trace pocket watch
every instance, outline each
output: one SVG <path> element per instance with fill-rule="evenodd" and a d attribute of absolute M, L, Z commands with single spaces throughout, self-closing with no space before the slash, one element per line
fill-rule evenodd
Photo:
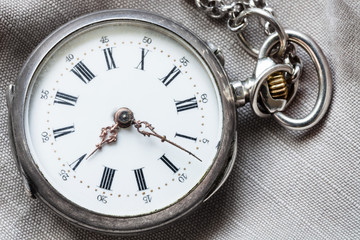
<path fill-rule="evenodd" d="M 230 82 L 223 67 L 222 52 L 211 44 L 204 42 L 180 25 L 168 19 L 146 12 L 135 10 L 108 10 L 87 15 L 72 21 L 58 29 L 42 42 L 30 56 L 16 81 L 9 89 L 8 98 L 10 134 L 13 144 L 14 155 L 28 194 L 39 199 L 64 218 L 79 226 L 100 232 L 114 234 L 131 234 L 155 229 L 177 220 L 204 202 L 224 183 L 234 163 L 237 145 L 236 122 L 236 107 L 249 102 L 257 115 L 273 115 L 282 124 L 290 128 L 305 128 L 315 124 L 324 114 L 330 102 L 331 79 L 327 63 L 320 49 L 310 38 L 297 32 L 281 29 L 269 36 L 259 53 L 258 63 L 253 76 L 244 81 Z M 306 118 L 299 120 L 290 119 L 280 112 L 291 99 L 296 91 L 300 65 L 291 54 L 281 63 L 275 60 L 274 49 L 279 53 L 283 47 L 281 33 L 290 42 L 303 46 L 314 60 L 318 71 L 320 87 L 318 100 L 312 112 Z M 286 80 L 289 92 L 286 97 L 276 97 L 269 86 L 276 80 Z M 249 13 L 245 12 L 241 16 L 244 20 Z"/>

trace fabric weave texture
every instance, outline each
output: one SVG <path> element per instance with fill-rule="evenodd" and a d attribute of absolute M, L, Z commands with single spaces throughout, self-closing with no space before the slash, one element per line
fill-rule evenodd
<path fill-rule="evenodd" d="M 180 221 L 158 231 L 134 236 L 128 239 L 360 239 L 360 67 L 360 2 L 356 0 L 342 0 L 294 1 L 268 0 L 269 5 L 274 8 L 280 21 L 287 27 L 303 32 L 313 37 L 323 50 L 328 59 L 333 76 L 333 100 L 328 113 L 320 124 L 309 130 L 299 132 L 286 130 L 271 119 L 257 118 L 248 105 L 238 110 L 238 154 L 234 168 L 227 182 L 213 197 L 194 212 Z M 84 14 L 107 9 L 125 8 L 142 9 L 162 15 L 182 24 L 204 40 L 209 40 L 223 50 L 226 62 L 225 67 L 231 80 L 243 80 L 251 75 L 256 63 L 239 45 L 236 36 L 227 30 L 225 21 L 212 19 L 196 8 L 192 0 L 155 1 L 107 0 L 102 1 L 48 0 L 0 0 L 0 183 L 0 240 L 21 239 L 118 239 L 122 237 L 102 235 L 76 227 L 61 218 L 38 200 L 29 199 L 24 193 L 21 179 L 12 156 L 8 134 L 8 113 L 5 96 L 9 84 L 14 82 L 27 58 L 38 44 L 53 31 L 65 23 Z M 301 50 L 300 55 L 304 62 L 304 70 L 301 80 L 299 93 L 287 113 L 296 117 L 305 116 L 314 105 L 318 88 L 316 74 L 311 59 Z M 252 40 L 260 43 L 264 37 L 258 29 L 252 28 L 246 31 Z M 250 19 L 254 25 L 257 19 Z"/>

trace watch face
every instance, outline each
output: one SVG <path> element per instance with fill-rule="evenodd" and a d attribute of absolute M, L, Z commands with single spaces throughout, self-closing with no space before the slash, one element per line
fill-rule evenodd
<path fill-rule="evenodd" d="M 200 54 L 182 38 L 160 26 L 143 21 L 125 20 L 118 21 L 113 20 L 95 23 L 72 32 L 54 46 L 45 56 L 35 71 L 26 94 L 24 120 L 26 141 L 34 162 L 44 179 L 63 197 L 78 206 L 99 214 L 120 217 L 147 215 L 159 211 L 177 203 L 195 189 L 207 174 L 217 158 L 223 134 L 223 105 L 214 75 Z M 152 128 L 159 136 L 151 135 L 145 136 L 136 129 L 134 124 L 126 128 L 109 129 L 115 125 L 114 116 L 122 107 L 132 110 L 135 120 L 144 121 L 152 125 L 147 127 L 143 123 L 139 130 L 150 132 Z M 101 144 L 105 132 L 115 142 Z M 102 129 L 109 127 L 104 133 Z"/>

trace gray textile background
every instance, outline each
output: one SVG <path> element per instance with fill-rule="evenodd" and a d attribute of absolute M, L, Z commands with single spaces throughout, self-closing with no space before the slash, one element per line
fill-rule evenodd
<path fill-rule="evenodd" d="M 253 114 L 249 106 L 238 110 L 239 122 L 237 127 L 239 132 L 238 156 L 233 172 L 223 188 L 208 202 L 180 222 L 158 232 L 136 236 L 131 239 L 360 239 L 360 68 L 360 2 L 356 0 L 305 0 L 301 1 L 269 0 L 270 6 L 274 8 L 283 25 L 310 34 L 323 49 L 330 63 L 334 82 L 333 100 L 330 111 L 321 123 L 310 131 L 295 132 L 286 130 L 270 119 L 260 119 Z M 7 130 L 7 108 L 5 102 L 5 92 L 9 84 L 13 82 L 31 51 L 51 32 L 68 21 L 84 14 L 103 9 L 124 8 L 145 9 L 171 18 L 181 23 L 204 39 L 208 39 L 223 49 L 226 59 L 226 68 L 231 79 L 244 79 L 252 73 L 255 61 L 239 47 L 236 37 L 227 30 L 223 21 L 212 20 L 195 8 L 192 0 L 154 1 L 123 1 L 27 0 L 0 0 L 0 7 L 0 190 L 0 239 L 116 239 L 111 237 L 79 229 L 63 220 L 37 200 L 30 200 L 25 196 L 20 178 L 11 155 Z M 317 88 L 315 74 L 309 58 L 302 54 L 306 68 L 302 80 L 300 93 L 292 106 L 291 114 L 302 117 L 314 104 Z M 260 34 L 256 32 L 251 35 L 256 39 Z"/>

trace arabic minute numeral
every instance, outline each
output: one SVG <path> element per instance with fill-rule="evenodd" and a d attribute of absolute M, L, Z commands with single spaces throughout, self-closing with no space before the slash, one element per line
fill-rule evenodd
<path fill-rule="evenodd" d="M 180 62 L 180 63 L 184 64 L 182 65 L 186 67 L 186 65 L 187 67 L 189 63 L 190 63 L 188 59 L 185 58 L 187 57 L 183 57 L 179 60 Z"/>
<path fill-rule="evenodd" d="M 109 41 L 108 36 L 102 36 L 100 40 L 101 43 L 108 43 Z"/>
<path fill-rule="evenodd" d="M 208 99 L 207 94 L 202 94 L 201 97 L 201 99 L 203 103 L 207 103 L 208 101 Z"/>
<path fill-rule="evenodd" d="M 73 60 L 74 59 L 74 55 L 72 54 L 68 54 L 65 58 L 67 63 L 68 62 L 69 62 Z"/>
<path fill-rule="evenodd" d="M 43 143 L 46 143 L 49 139 L 49 134 L 45 131 L 41 133 Z"/>
<path fill-rule="evenodd" d="M 178 181 L 181 183 L 184 183 L 187 179 L 187 174 L 183 173 L 178 177 Z"/>
<path fill-rule="evenodd" d="M 107 200 L 107 196 L 103 195 L 98 195 L 97 198 L 98 201 L 103 203 L 104 204 L 108 203 L 107 202 L 106 198 Z"/>
<path fill-rule="evenodd" d="M 69 176 L 66 172 L 65 170 L 61 170 L 59 174 L 61 177 L 63 181 L 68 181 L 66 180 L 70 177 Z"/>
<path fill-rule="evenodd" d="M 145 204 L 150 203 L 152 201 L 152 197 L 149 195 L 147 195 L 143 197 L 143 202 L 144 200 Z"/>
<path fill-rule="evenodd" d="M 209 143 L 209 140 L 205 138 L 203 140 L 202 138 L 202 143 L 206 144 Z"/>
<path fill-rule="evenodd" d="M 44 90 L 44 88 L 41 92 L 40 100 L 41 99 L 46 99 L 44 100 L 48 99 L 49 91 L 48 90 Z"/>
<path fill-rule="evenodd" d="M 152 39 L 150 37 L 144 36 L 143 40 L 141 41 L 144 43 L 151 44 L 152 43 Z"/>

